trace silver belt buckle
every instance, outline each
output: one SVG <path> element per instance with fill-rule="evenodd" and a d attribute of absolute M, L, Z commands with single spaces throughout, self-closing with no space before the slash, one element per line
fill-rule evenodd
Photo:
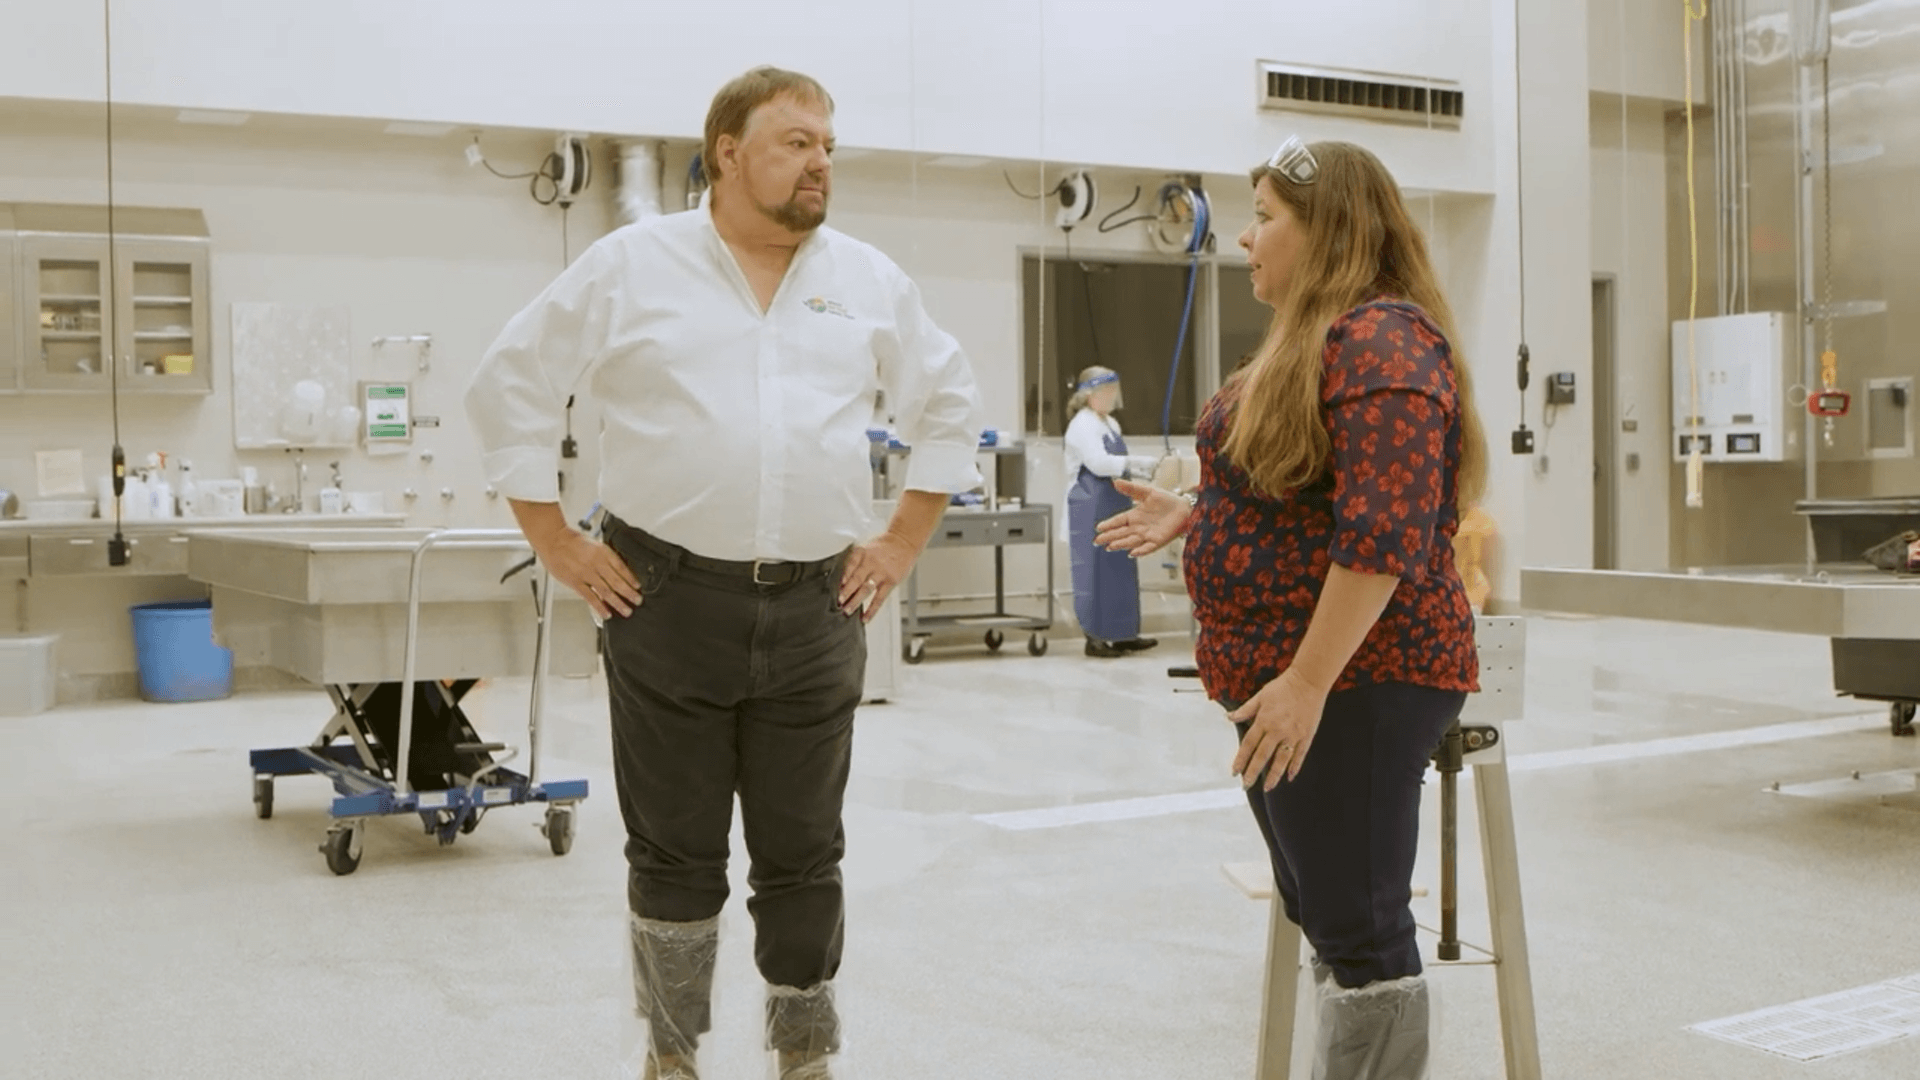
<path fill-rule="evenodd" d="M 752 579 L 754 584 L 761 586 L 767 586 L 779 584 L 775 581 L 763 581 L 760 576 L 761 567 L 765 566 L 778 565 L 779 560 L 771 560 L 755 559 L 752 566 Z"/>

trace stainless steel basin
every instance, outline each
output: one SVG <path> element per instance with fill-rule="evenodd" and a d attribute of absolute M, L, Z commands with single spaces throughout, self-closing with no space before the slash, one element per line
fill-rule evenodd
<path fill-rule="evenodd" d="M 319 684 L 399 681 L 403 674 L 410 576 L 415 550 L 438 529 L 309 529 L 291 528 L 195 532 L 188 553 L 188 575 L 211 586 L 215 637 L 234 652 L 236 665 L 270 665 Z M 502 583 L 502 575 L 532 553 L 517 531 L 460 529 L 443 537 L 423 555 L 416 679 L 527 676 L 533 669 L 537 613 L 528 572 Z M 595 663 L 597 634 L 587 605 L 565 588 L 555 596 L 550 674 L 589 675 Z"/>

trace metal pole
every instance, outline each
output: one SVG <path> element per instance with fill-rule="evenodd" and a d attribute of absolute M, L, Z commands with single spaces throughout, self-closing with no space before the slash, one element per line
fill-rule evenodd
<path fill-rule="evenodd" d="M 1458 829 L 1458 776 L 1463 766 L 1464 749 L 1461 729 L 1457 721 L 1443 738 L 1434 758 L 1441 780 L 1441 937 L 1437 947 L 1437 956 L 1444 961 L 1458 961 L 1462 955 L 1458 935 L 1458 887 L 1457 864 Z"/>
<path fill-rule="evenodd" d="M 550 662 L 552 642 L 552 617 L 554 585 L 550 572 L 541 563 L 538 579 L 539 602 L 536 630 L 535 659 L 530 694 L 528 782 L 531 789 L 538 786 L 540 765 L 539 734 L 544 712 L 544 682 Z"/>
<path fill-rule="evenodd" d="M 1798 64 L 1795 69 L 1795 156 L 1798 169 L 1798 197 L 1796 207 L 1800 255 L 1796 276 L 1796 307 L 1801 329 L 1802 386 L 1810 394 L 1818 381 L 1815 312 L 1813 301 L 1815 247 L 1813 201 L 1814 176 L 1810 111 L 1812 106 L 1811 75 L 1809 66 Z M 1803 408 L 1804 498 L 1811 501 L 1817 497 L 1818 434 L 1815 415 Z M 1806 529 L 1806 560 L 1808 573 L 1812 573 L 1817 561 L 1811 526 Z"/>
<path fill-rule="evenodd" d="M 410 765 L 411 740 L 414 718 L 414 681 L 416 672 L 420 595 L 425 552 L 444 534 L 445 530 L 435 530 L 422 539 L 411 554 L 408 599 L 408 610 L 400 704 L 399 745 L 396 750 L 397 763 L 395 789 L 397 794 L 406 795 L 410 790 L 408 772 Z"/>

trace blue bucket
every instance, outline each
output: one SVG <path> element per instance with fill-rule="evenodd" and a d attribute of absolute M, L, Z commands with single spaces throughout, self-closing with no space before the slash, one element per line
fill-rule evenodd
<path fill-rule="evenodd" d="M 142 697 L 154 702 L 185 702 L 214 700 L 232 695 L 232 651 L 213 643 L 210 600 L 142 604 L 130 608 L 131 613 Z"/>

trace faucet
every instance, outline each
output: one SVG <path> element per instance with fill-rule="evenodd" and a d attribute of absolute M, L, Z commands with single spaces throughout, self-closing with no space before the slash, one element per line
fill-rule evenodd
<path fill-rule="evenodd" d="M 331 477 L 330 482 L 330 486 L 337 490 L 344 490 L 342 477 L 339 461 L 330 462 Z"/>
<path fill-rule="evenodd" d="M 293 451 L 296 461 L 296 489 L 292 504 L 283 512 L 292 513 L 303 512 L 305 508 L 304 497 L 304 487 L 307 477 L 307 470 L 303 451 L 297 449 Z"/>

